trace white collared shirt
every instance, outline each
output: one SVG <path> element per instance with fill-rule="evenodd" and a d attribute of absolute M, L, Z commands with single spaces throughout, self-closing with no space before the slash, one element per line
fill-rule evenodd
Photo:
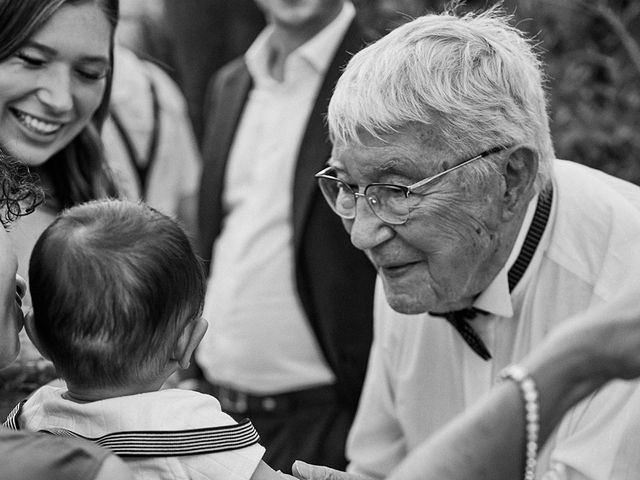
<path fill-rule="evenodd" d="M 211 326 L 197 352 L 197 361 L 210 382 L 227 384 L 241 390 L 262 394 L 294 390 L 334 382 L 334 375 L 324 359 L 296 293 L 294 273 L 292 215 L 292 183 L 300 144 L 325 73 L 355 14 L 353 5 L 347 2 L 338 16 L 324 29 L 289 55 L 285 61 L 283 82 L 279 82 L 269 75 L 268 68 L 270 26 L 262 32 L 246 54 L 246 62 L 254 82 L 231 149 L 223 196 L 226 215 L 221 233 L 213 247 L 212 273 L 208 286 L 204 314 Z"/>
<path fill-rule="evenodd" d="M 491 312 L 494 306 L 502 310 L 502 314 L 477 317 L 472 325 L 483 339 L 493 358 L 486 362 L 472 351 L 454 328 L 441 318 L 428 315 L 401 315 L 387 305 L 380 282 L 376 291 L 374 342 L 358 413 L 350 434 L 347 451 L 351 471 L 383 479 L 412 450 L 433 433 L 471 405 L 494 385 L 502 368 L 521 359 L 559 323 L 593 305 L 609 302 L 623 287 L 640 289 L 640 214 L 638 210 L 638 187 L 606 180 L 602 173 L 571 162 L 556 161 L 553 204 L 548 224 L 528 268 L 510 296 L 510 305 L 505 305 L 503 299 L 509 293 L 506 278 L 497 279 L 475 304 Z M 613 382 L 570 411 L 539 457 L 538 477 L 547 480 L 576 479 L 640 479 L 637 442 L 640 437 L 640 391 L 637 382 Z M 529 220 L 523 223 L 522 231 L 528 230 Z"/>

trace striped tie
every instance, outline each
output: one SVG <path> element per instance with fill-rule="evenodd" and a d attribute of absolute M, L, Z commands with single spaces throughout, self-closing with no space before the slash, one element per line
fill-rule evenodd
<path fill-rule="evenodd" d="M 484 360 L 488 360 L 492 358 L 491 355 L 483 341 L 474 329 L 469 323 L 468 320 L 473 320 L 478 313 L 486 314 L 486 312 L 480 310 L 472 307 L 470 308 L 449 312 L 441 314 L 433 313 L 430 315 L 444 317 L 449 323 L 455 327 L 465 341 L 471 348 L 475 352 Z"/>

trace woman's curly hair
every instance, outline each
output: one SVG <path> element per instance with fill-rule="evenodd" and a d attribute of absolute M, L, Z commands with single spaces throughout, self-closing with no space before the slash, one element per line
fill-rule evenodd
<path fill-rule="evenodd" d="M 44 195 L 43 191 L 37 183 L 37 179 L 33 176 L 26 165 L 13 158 L 1 149 L 0 152 L 0 221 L 4 227 L 19 217 L 32 213 L 35 209 L 44 200 Z"/>

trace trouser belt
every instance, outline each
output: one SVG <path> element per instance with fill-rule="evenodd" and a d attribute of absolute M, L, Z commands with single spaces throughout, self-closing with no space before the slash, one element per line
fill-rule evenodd
<path fill-rule="evenodd" d="M 334 385 L 324 385 L 300 390 L 268 395 L 256 395 L 223 385 L 213 384 L 203 381 L 200 390 L 217 398 L 221 405 L 223 411 L 233 414 L 253 414 L 294 411 L 309 406 L 336 402 L 338 397 Z"/>

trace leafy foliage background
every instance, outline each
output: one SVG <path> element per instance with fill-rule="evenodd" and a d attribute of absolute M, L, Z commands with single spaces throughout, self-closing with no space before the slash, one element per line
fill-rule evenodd
<path fill-rule="evenodd" d="M 517 26 L 535 39 L 546 68 L 551 127 L 557 156 L 579 162 L 640 184 L 640 0 L 534 0 L 474 1 L 468 0 L 460 10 L 475 10 L 501 3 L 506 11 L 514 15 Z M 355 2 L 364 21 L 381 34 L 401 23 L 421 14 L 440 11 L 451 2 L 439 0 L 361 0 Z"/>

